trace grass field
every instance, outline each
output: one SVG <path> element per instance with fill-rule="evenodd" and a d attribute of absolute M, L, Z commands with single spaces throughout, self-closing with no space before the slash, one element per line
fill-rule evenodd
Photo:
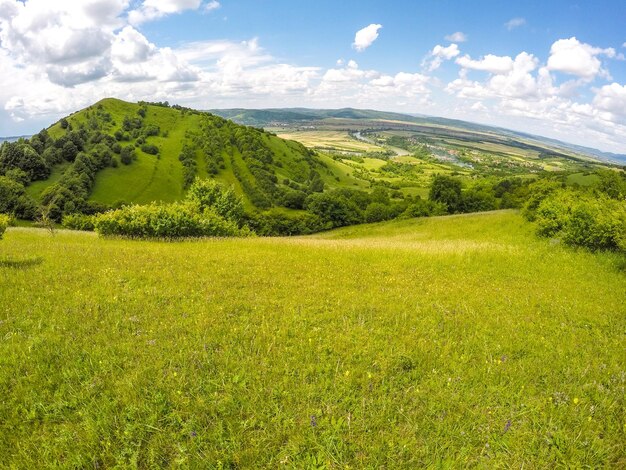
<path fill-rule="evenodd" d="M 353 152 L 377 152 L 384 151 L 384 148 L 367 142 L 358 140 L 350 136 L 347 131 L 337 130 L 305 130 L 301 131 L 297 130 L 282 130 L 278 132 L 278 136 L 284 139 L 294 140 L 300 142 L 307 147 L 331 150 Z"/>
<path fill-rule="evenodd" d="M 626 358 L 624 354 L 626 279 L 617 257 L 571 250 L 533 236 L 532 229 L 517 213 L 506 211 L 353 227 L 308 237 L 213 240 L 174 243 L 101 239 L 90 233 L 11 228 L 0 243 L 0 450 L 4 467 L 17 468 L 189 467 L 194 468 L 457 468 L 589 468 L 626 466 Z"/>

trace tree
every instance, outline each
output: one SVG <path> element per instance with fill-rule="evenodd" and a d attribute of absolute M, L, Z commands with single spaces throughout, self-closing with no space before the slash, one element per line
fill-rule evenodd
<path fill-rule="evenodd" d="M 449 213 L 457 213 L 461 208 L 461 193 L 462 185 L 460 180 L 446 175 L 436 175 L 432 182 L 429 194 L 429 200 L 442 203 L 446 205 Z"/>
<path fill-rule="evenodd" d="M 320 218 L 327 228 L 357 224 L 363 221 L 358 207 L 354 202 L 335 192 L 328 192 L 326 193 L 313 193 L 307 198 L 306 205 L 307 209 L 314 214 L 320 217 Z"/>

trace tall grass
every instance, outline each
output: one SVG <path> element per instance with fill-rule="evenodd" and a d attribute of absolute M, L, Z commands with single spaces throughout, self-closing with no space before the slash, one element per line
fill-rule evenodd
<path fill-rule="evenodd" d="M 54 236 L 37 229 L 10 228 L 0 245 L 0 454 L 4 465 L 17 468 L 74 467 L 311 468 L 401 468 L 478 466 L 483 468 L 620 467 L 626 466 L 625 384 L 626 279 L 614 255 L 574 251 L 534 237 L 531 226 L 513 211 L 352 227 L 315 236 L 286 239 L 246 239 L 172 243 L 99 239 L 93 234 L 59 231 Z"/>

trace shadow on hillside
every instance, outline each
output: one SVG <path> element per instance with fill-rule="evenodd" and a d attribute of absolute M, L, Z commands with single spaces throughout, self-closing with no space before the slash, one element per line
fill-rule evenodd
<path fill-rule="evenodd" d="M 0 268 L 23 269 L 27 269 L 39 265 L 43 263 L 43 257 L 34 257 L 36 258 L 22 259 L 23 260 L 15 259 L 0 259 Z"/>

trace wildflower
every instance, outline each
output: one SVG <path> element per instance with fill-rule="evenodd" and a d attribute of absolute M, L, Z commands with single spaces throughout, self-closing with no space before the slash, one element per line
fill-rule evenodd
<path fill-rule="evenodd" d="M 505 433 L 510 429 L 511 425 L 511 421 L 509 418 L 506 423 L 504 429 L 504 433 Z"/>
<path fill-rule="evenodd" d="M 316 416 L 314 415 L 312 415 L 310 419 L 311 426 L 315 428 L 317 425 Z"/>
<path fill-rule="evenodd" d="M 577 397 L 575 397 L 573 401 L 573 402 L 576 406 L 579 402 L 579 398 Z"/>

